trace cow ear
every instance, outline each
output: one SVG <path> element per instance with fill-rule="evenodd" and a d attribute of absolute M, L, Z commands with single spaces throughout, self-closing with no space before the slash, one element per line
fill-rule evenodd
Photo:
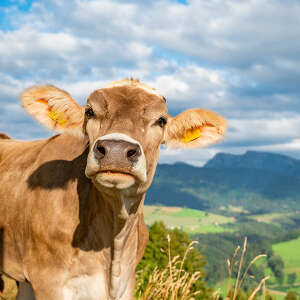
<path fill-rule="evenodd" d="M 77 104 L 71 96 L 67 92 L 50 85 L 46 85 L 44 86 L 34 86 L 25 90 L 20 96 L 22 104 L 25 110 L 42 124 L 49 129 L 61 132 L 64 131 L 70 132 L 83 133 L 82 129 L 84 120 L 84 108 Z"/>
<path fill-rule="evenodd" d="M 178 148 L 191 148 L 204 147 L 217 142 L 221 140 L 225 134 L 227 127 L 227 123 L 225 119 L 216 113 L 214 112 L 202 109 L 190 109 L 169 120 L 165 132 L 165 137 L 164 142 L 166 146 Z"/>

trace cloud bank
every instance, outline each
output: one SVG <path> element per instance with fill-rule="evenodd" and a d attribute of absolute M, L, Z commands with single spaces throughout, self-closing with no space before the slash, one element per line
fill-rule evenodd
<path fill-rule="evenodd" d="M 1 116 L 0 130 L 16 138 L 27 139 L 47 137 L 50 133 L 41 128 L 21 110 L 17 97 L 24 88 L 34 84 L 50 83 L 67 90 L 82 104 L 91 92 L 109 82 L 131 76 L 138 78 L 157 88 L 167 98 L 170 113 L 174 115 L 187 108 L 202 107 L 218 111 L 228 119 L 230 127 L 225 142 L 207 149 L 178 151 L 162 150 L 160 162 L 185 161 L 199 166 L 219 151 L 241 153 L 248 149 L 286 153 L 300 158 L 300 86 L 299 82 L 300 74 L 300 1 L 260 0 L 241 1 L 237 0 L 191 0 L 186 2 L 171 0 L 144 1 L 106 0 L 97 1 L 89 0 L 47 0 L 43 1 L 15 0 L 5 0 L 0 7 L 0 93 Z"/>

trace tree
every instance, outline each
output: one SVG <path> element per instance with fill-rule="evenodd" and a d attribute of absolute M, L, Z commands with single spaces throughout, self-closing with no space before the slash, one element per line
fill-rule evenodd
<path fill-rule="evenodd" d="M 150 274 L 151 274 L 155 267 L 161 270 L 166 267 L 169 261 L 168 256 L 168 244 L 167 235 L 170 235 L 170 247 L 171 257 L 179 256 L 183 257 L 188 246 L 190 245 L 191 241 L 187 234 L 177 229 L 171 230 L 166 228 L 166 226 L 161 222 L 156 222 L 149 228 L 149 240 L 143 257 L 137 268 L 137 274 L 142 277 L 140 281 L 142 283 L 139 288 L 142 293 L 148 282 Z M 201 277 L 192 288 L 192 290 L 201 290 L 201 295 L 197 299 L 209 299 L 210 290 L 208 289 L 204 280 L 205 276 L 204 268 L 205 264 L 205 259 L 199 250 L 193 249 L 187 255 L 183 268 L 186 271 L 190 273 L 201 272 Z"/>
<path fill-rule="evenodd" d="M 283 283 L 284 275 L 284 271 L 283 273 L 284 267 L 284 263 L 281 257 L 277 255 L 273 255 L 275 256 L 271 256 L 268 260 L 268 265 L 271 269 L 277 280 L 279 284 L 281 284 Z"/>
<path fill-rule="evenodd" d="M 292 285 L 296 282 L 297 274 L 295 273 L 291 273 L 289 274 L 288 275 L 288 284 Z"/>

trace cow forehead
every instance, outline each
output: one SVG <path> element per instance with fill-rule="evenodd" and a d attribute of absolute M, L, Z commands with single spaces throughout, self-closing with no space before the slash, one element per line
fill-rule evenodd
<path fill-rule="evenodd" d="M 105 87 L 95 91 L 89 96 L 88 100 L 88 104 L 94 106 L 102 111 L 108 111 L 110 112 L 118 110 L 133 110 L 138 111 L 142 109 L 145 112 L 153 110 L 156 111 L 160 111 L 163 113 L 167 112 L 165 98 L 154 89 L 147 85 L 142 83 L 137 80 L 124 80 L 120 81 L 114 82 Z"/>
<path fill-rule="evenodd" d="M 157 96 L 161 98 L 163 98 L 163 96 L 154 88 L 146 84 L 141 82 L 137 79 L 125 79 L 123 80 L 117 81 L 109 83 L 108 85 L 103 88 L 105 89 L 109 89 L 115 87 L 124 87 L 124 86 L 128 88 L 137 88 L 141 89 L 150 94 L 156 95 Z"/>

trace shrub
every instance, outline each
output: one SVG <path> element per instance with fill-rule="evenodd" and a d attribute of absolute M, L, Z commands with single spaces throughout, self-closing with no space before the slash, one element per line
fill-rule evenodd
<path fill-rule="evenodd" d="M 138 273 L 136 295 L 140 297 L 139 299 L 172 299 L 171 290 L 182 298 L 173 298 L 176 299 L 190 299 L 191 295 L 196 299 L 208 299 L 211 291 L 208 289 L 204 280 L 205 276 L 204 270 L 205 260 L 201 253 L 193 247 L 194 242 L 191 241 L 187 234 L 176 229 L 172 230 L 168 229 L 162 222 L 156 222 L 150 227 L 149 234 L 149 239 L 144 256 L 137 268 L 137 275 Z M 154 289 L 160 290 L 156 293 L 165 293 L 166 298 L 154 297 Z M 197 294 L 193 295 L 197 290 Z"/>

